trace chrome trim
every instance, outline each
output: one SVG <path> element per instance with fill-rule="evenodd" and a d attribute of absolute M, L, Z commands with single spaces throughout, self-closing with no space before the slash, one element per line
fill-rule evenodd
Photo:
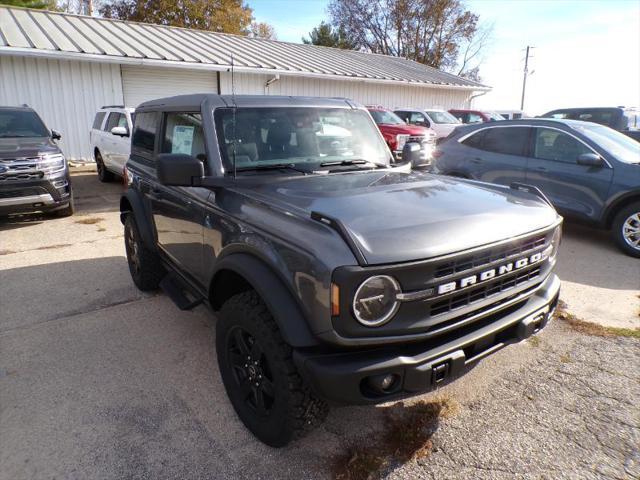
<path fill-rule="evenodd" d="M 47 205 L 51 205 L 55 203 L 55 202 L 51 195 L 47 193 L 48 194 L 43 194 L 26 196 L 10 198 L 0 198 L 0 206 L 10 206 L 30 204 L 41 203 Z"/>
<path fill-rule="evenodd" d="M 496 128 L 514 128 L 518 127 L 533 128 L 545 128 L 558 131 L 566 134 L 583 144 L 586 147 L 593 153 L 600 156 L 609 168 L 613 168 L 609 161 L 599 153 L 591 146 L 575 135 L 563 129 L 546 125 L 518 124 L 518 125 L 490 125 L 480 128 L 460 137 L 456 142 L 460 143 L 477 133 L 484 130 Z M 495 152 L 487 151 L 490 153 L 498 153 L 500 152 Z M 534 157 L 525 157 L 528 158 L 538 158 Z"/>

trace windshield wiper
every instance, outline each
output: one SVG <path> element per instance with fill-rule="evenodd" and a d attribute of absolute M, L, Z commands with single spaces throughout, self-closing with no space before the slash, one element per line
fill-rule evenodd
<path fill-rule="evenodd" d="M 237 172 L 256 171 L 281 170 L 292 170 L 303 174 L 304 175 L 308 175 L 310 172 L 306 170 L 295 167 L 295 164 L 270 164 L 266 165 L 258 165 L 254 166 L 237 168 L 236 170 Z"/>
<path fill-rule="evenodd" d="M 334 161 L 324 162 L 320 164 L 321 167 L 334 166 L 348 166 L 357 165 L 370 164 L 380 168 L 385 168 L 389 167 L 389 165 L 382 163 L 373 162 L 362 159 L 355 159 L 353 160 L 348 160 Z"/>

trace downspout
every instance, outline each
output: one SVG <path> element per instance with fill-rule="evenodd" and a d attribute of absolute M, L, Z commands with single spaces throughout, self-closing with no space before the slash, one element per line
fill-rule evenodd
<path fill-rule="evenodd" d="M 472 101 L 477 98 L 487 94 L 490 91 L 484 91 L 480 93 L 472 96 L 468 99 L 468 104 L 467 108 L 471 108 Z"/>
<path fill-rule="evenodd" d="M 265 90 L 265 95 L 268 95 L 269 90 L 268 90 L 270 86 L 280 80 L 280 74 L 276 74 L 276 75 L 267 81 L 264 86 Z"/>

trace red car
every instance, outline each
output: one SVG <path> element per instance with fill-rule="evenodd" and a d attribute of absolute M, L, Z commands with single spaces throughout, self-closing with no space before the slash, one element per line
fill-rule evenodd
<path fill-rule="evenodd" d="M 429 128 L 413 125 L 409 125 L 393 112 L 381 106 L 368 106 L 366 107 L 373 118 L 393 154 L 396 161 L 400 161 L 402 156 L 402 149 L 407 142 L 413 142 L 420 143 L 424 152 L 424 156 L 426 160 L 430 160 L 431 152 L 435 143 L 436 135 L 434 131 Z"/>
<path fill-rule="evenodd" d="M 473 123 L 483 123 L 487 122 L 502 121 L 506 119 L 499 114 L 495 112 L 489 111 L 471 110 L 465 109 L 453 109 L 449 110 L 449 114 L 450 113 L 464 124 Z"/>

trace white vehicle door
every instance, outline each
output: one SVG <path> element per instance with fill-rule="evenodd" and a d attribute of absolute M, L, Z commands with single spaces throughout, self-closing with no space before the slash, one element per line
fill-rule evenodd
<path fill-rule="evenodd" d="M 111 112 L 107 122 L 107 127 L 104 132 L 105 138 L 104 144 L 105 154 L 108 159 L 103 157 L 108 168 L 115 173 L 120 174 L 128 157 L 130 148 L 130 128 L 125 112 Z M 126 129 L 126 136 L 111 133 L 114 127 L 120 127 Z"/>

